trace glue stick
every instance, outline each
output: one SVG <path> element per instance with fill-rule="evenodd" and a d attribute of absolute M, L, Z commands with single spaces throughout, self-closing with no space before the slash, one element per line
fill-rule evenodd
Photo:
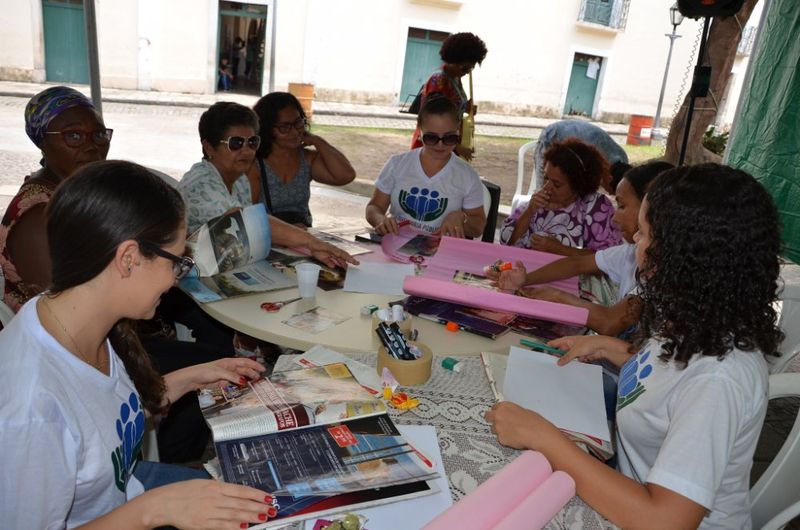
<path fill-rule="evenodd" d="M 441 364 L 444 369 L 455 372 L 460 372 L 462 367 L 461 362 L 451 357 L 447 357 L 442 360 Z"/>

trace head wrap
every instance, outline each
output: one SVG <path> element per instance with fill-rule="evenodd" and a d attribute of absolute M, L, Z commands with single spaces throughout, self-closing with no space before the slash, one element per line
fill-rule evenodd
<path fill-rule="evenodd" d="M 86 96 L 74 89 L 64 86 L 53 86 L 33 96 L 26 106 L 25 111 L 25 125 L 26 133 L 37 147 L 41 147 L 48 125 L 53 119 L 66 110 L 75 107 L 84 107 L 95 109 L 94 105 Z"/>

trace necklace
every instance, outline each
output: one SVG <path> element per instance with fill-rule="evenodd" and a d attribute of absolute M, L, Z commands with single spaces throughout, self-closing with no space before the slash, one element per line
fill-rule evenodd
<path fill-rule="evenodd" d="M 69 339 L 75 351 L 76 356 L 94 368 L 106 374 L 104 356 L 101 356 L 97 365 L 93 363 L 81 352 L 80 348 L 75 340 L 58 317 L 52 310 L 49 302 L 49 298 L 43 297 L 42 302 L 48 312 L 60 327 L 64 333 Z"/>

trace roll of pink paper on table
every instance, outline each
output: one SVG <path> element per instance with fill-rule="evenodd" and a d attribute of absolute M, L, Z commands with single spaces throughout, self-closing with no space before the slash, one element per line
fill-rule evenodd
<path fill-rule="evenodd" d="M 494 529 L 504 521 L 506 517 L 513 515 L 516 522 L 519 517 L 529 517 L 534 521 L 545 520 L 539 527 L 545 524 L 574 496 L 575 488 L 571 478 L 562 473 L 554 475 L 550 464 L 540 452 L 526 451 L 516 459 L 449 509 L 441 514 L 423 528 L 427 530 L 450 530 L 456 528 L 469 528 L 473 530 L 487 530 Z M 527 523 L 516 528 L 537 528 Z M 534 494 L 536 500 L 530 503 L 525 501 Z M 517 514 L 513 514 L 520 506 L 525 510 Z M 548 481 L 553 476 L 557 478 Z"/>
<path fill-rule="evenodd" d="M 539 529 L 545 526 L 563 507 L 575 494 L 575 482 L 567 473 L 560 471 L 555 471 L 500 522 L 492 530 L 500 530 Z"/>

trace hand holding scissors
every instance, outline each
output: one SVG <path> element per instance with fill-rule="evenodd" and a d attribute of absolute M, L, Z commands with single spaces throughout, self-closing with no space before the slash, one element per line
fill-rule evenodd
<path fill-rule="evenodd" d="M 260 305 L 261 309 L 271 313 L 278 311 L 286 305 L 301 299 L 301 297 L 297 297 L 295 298 L 282 301 L 270 302 L 265 302 Z"/>

